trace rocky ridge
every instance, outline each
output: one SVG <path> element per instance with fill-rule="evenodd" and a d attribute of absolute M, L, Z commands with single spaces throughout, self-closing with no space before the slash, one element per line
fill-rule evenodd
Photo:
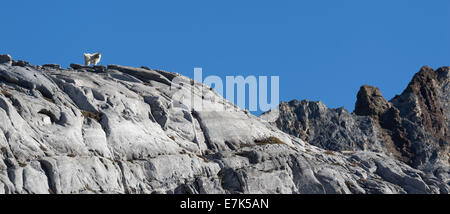
<path fill-rule="evenodd" d="M 306 112 L 327 112 L 351 130 L 360 130 L 362 137 L 350 142 L 345 141 L 335 149 L 326 149 L 317 142 L 327 143 L 325 136 L 321 142 L 313 140 L 323 133 L 313 128 L 323 123 L 315 119 L 308 131 L 318 135 L 298 135 L 285 133 L 269 122 L 238 108 L 205 86 L 179 74 L 144 67 L 138 68 L 116 65 L 88 67 L 74 64 L 68 69 L 52 64 L 36 66 L 24 61 L 15 61 L 9 56 L 0 56 L 0 193 L 190 193 L 423 193 L 450 193 L 448 171 L 427 171 L 416 168 L 385 153 L 383 132 L 371 117 L 351 114 L 342 109 L 328 110 L 323 104 L 310 102 Z M 435 136 L 445 136 L 446 131 L 442 130 Z M 367 129 L 357 129 L 364 124 Z M 335 123 L 323 122 L 330 126 Z"/>
<path fill-rule="evenodd" d="M 279 107 L 260 116 L 285 132 L 303 139 L 321 148 L 336 151 L 368 151 L 379 152 L 425 172 L 441 176 L 447 183 L 450 170 L 450 159 L 449 114 L 450 110 L 449 103 L 450 96 L 449 83 L 449 67 L 443 67 L 435 70 L 425 66 L 417 73 L 416 73 L 407 87 L 401 94 L 388 101 L 383 96 L 378 88 L 364 84 L 358 92 L 354 112 L 350 113 L 343 108 L 332 109 L 328 108 L 320 102 L 302 101 L 293 100 L 287 103 L 281 103 Z"/>

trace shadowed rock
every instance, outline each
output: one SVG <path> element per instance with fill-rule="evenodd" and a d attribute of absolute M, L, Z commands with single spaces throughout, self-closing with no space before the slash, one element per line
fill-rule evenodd
<path fill-rule="evenodd" d="M 18 66 L 22 67 L 31 66 L 29 62 L 22 60 L 17 60 L 19 61 L 14 61 L 12 62 L 12 66 Z"/>
<path fill-rule="evenodd" d="M 5 64 L 5 63 L 10 65 L 12 61 L 12 57 L 10 55 L 6 54 L 0 54 L 0 64 Z"/>
<path fill-rule="evenodd" d="M 45 64 L 41 66 L 44 68 L 59 69 L 61 69 L 61 66 L 57 64 Z"/>
<path fill-rule="evenodd" d="M 354 113 L 358 115 L 365 116 L 369 116 L 380 117 L 385 111 L 391 107 L 390 103 L 386 100 L 384 98 L 381 93 L 379 89 L 375 87 L 367 85 L 363 85 L 360 89 L 357 95 L 357 100 L 355 106 Z"/>
<path fill-rule="evenodd" d="M 395 96 L 392 100 L 388 101 L 384 98 L 378 88 L 364 84 L 358 92 L 353 115 L 339 109 L 329 109 L 319 102 L 301 101 L 292 101 L 288 103 L 281 103 L 279 107 L 263 114 L 260 117 L 275 125 L 285 132 L 303 139 L 322 148 L 336 151 L 351 150 L 366 150 L 382 152 L 413 167 L 429 172 L 440 173 L 450 173 L 450 161 L 449 157 L 450 147 L 449 132 L 450 122 L 450 82 L 449 67 L 443 67 L 436 70 L 424 66 L 413 78 L 401 95 Z"/>
<path fill-rule="evenodd" d="M 166 78 L 166 77 L 155 71 L 141 68 L 137 68 L 125 66 L 115 65 L 108 65 L 108 69 L 112 69 L 120 71 L 131 75 L 145 82 L 152 81 L 154 81 L 162 83 L 167 85 L 171 85 L 171 81 Z"/>
<path fill-rule="evenodd" d="M 402 120 L 399 114 L 399 110 L 391 105 L 382 95 L 378 88 L 371 86 L 365 85 L 360 88 L 360 90 L 357 95 L 357 100 L 355 105 L 354 114 L 362 116 L 369 116 L 374 121 L 376 126 L 380 128 L 384 145 L 387 149 L 387 153 L 392 155 L 398 159 L 410 164 L 412 164 L 411 143 L 407 137 L 407 132 L 402 126 Z"/>
<path fill-rule="evenodd" d="M 73 63 L 69 65 L 71 66 L 70 67 L 76 70 L 86 68 L 90 68 L 92 67 L 83 65 L 79 64 Z"/>
<path fill-rule="evenodd" d="M 348 150 L 364 150 L 368 149 L 374 151 L 385 151 L 379 137 L 380 133 L 379 128 L 375 126 L 372 120 L 366 116 L 356 116 L 351 114 L 344 108 L 331 109 L 326 107 L 323 103 L 304 100 L 300 101 L 294 100 L 287 103 L 282 102 L 277 109 L 264 113 L 260 117 L 271 122 L 285 132 L 302 139 L 312 144 L 326 149 L 335 151 Z"/>

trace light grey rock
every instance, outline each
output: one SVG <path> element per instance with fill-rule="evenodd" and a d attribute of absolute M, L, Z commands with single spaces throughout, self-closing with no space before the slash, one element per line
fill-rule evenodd
<path fill-rule="evenodd" d="M 36 66 L 12 66 L 3 63 L 0 67 L 0 86 L 6 93 L 0 93 L 0 193 L 195 193 L 340 193 L 449 193 L 447 167 L 435 168 L 430 172 L 420 171 L 390 157 L 373 152 L 360 151 L 352 152 L 331 152 L 309 144 L 300 138 L 285 133 L 266 121 L 238 108 L 205 86 L 174 73 L 122 66 L 109 66 L 104 73 L 76 66 L 71 70 L 41 68 Z M 355 124 L 366 124 L 366 118 L 351 119 L 346 112 L 337 110 L 327 113 L 323 111 L 315 115 L 327 114 L 346 122 L 350 128 Z M 353 141 L 364 148 L 363 139 Z"/>
<path fill-rule="evenodd" d="M 146 81 L 155 81 L 170 85 L 171 83 L 166 77 L 155 71 L 141 68 L 137 68 L 125 66 L 115 65 L 108 65 L 108 69 L 118 70 L 125 73 L 129 74 L 139 79 Z"/>

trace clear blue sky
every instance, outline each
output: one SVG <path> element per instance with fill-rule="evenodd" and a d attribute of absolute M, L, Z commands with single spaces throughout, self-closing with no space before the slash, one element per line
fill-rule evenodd
<path fill-rule="evenodd" d="M 29 61 L 34 64 L 57 63 L 67 67 L 71 62 L 82 63 L 82 52 L 103 51 L 102 64 L 118 64 L 134 66 L 146 65 L 152 67 L 180 73 L 193 77 L 193 67 L 202 67 L 205 75 L 280 75 L 280 101 L 295 99 L 321 100 L 329 107 L 343 106 L 352 111 L 356 100 L 356 93 L 362 84 L 376 85 L 388 99 L 401 92 L 423 64 L 435 68 L 450 64 L 450 1 L 381 0 L 373 1 L 319 1 L 233 1 L 194 0 L 186 1 L 95 1 L 26 1 L 17 0 L 1 2 L 0 53 L 9 53 L 15 58 Z"/>

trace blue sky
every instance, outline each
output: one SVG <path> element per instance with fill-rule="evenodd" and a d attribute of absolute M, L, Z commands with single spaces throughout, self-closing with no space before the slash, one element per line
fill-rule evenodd
<path fill-rule="evenodd" d="M 56 63 L 66 66 L 73 62 L 82 63 L 82 52 L 103 51 L 102 64 L 118 64 L 134 66 L 146 66 L 180 73 L 193 78 L 193 67 L 202 67 L 204 75 L 218 75 L 223 77 L 227 75 L 276 75 L 280 76 L 280 101 L 295 99 L 321 100 L 329 107 L 343 106 L 352 112 L 359 87 L 364 84 L 374 85 L 380 88 L 384 96 L 389 99 L 403 90 L 414 74 L 423 64 L 435 68 L 449 64 L 450 56 L 450 1 L 381 0 L 373 1 L 320 1 L 237 1 L 233 0 L 221 1 L 204 0 L 178 1 L 95 1 L 17 1 L 3 1 L 1 10 L 0 53 L 8 53 L 17 59 L 23 59 L 35 64 Z"/>

